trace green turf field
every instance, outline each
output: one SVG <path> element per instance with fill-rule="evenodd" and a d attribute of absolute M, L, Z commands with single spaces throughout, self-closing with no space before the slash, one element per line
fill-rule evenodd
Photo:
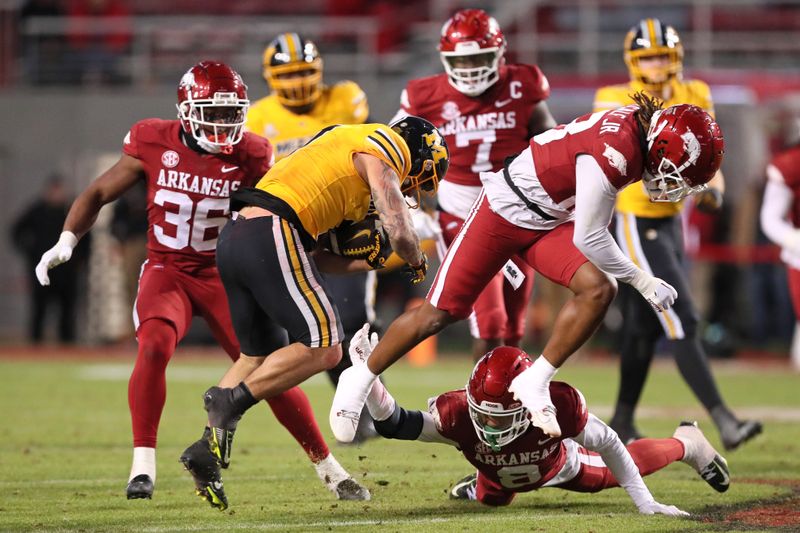
<path fill-rule="evenodd" d="M 372 490 L 373 500 L 365 503 L 338 502 L 322 486 L 303 453 L 263 406 L 253 407 L 238 427 L 231 468 L 223 474 L 231 508 L 222 514 L 193 496 L 193 483 L 177 460 L 182 449 L 201 435 L 204 423 L 201 394 L 223 374 L 225 363 L 206 358 L 195 359 L 183 352 L 170 364 L 167 407 L 161 423 L 157 487 L 153 500 L 126 501 L 124 494 L 130 463 L 130 433 L 126 386 L 133 358 L 116 355 L 103 360 L 0 360 L 0 405 L 4 406 L 2 448 L 0 456 L 0 531 L 62 530 L 104 531 L 222 531 L 245 530 L 303 531 L 351 530 L 356 531 L 614 531 L 759 530 L 730 518 L 731 513 L 787 501 L 800 486 L 800 376 L 785 369 L 724 366 L 715 369 L 725 395 L 742 414 L 763 416 L 766 432 L 742 449 L 727 455 L 734 479 L 727 494 L 716 494 L 688 466 L 678 463 L 646 479 L 656 498 L 694 513 L 692 520 L 640 516 L 621 488 L 589 496 L 551 489 L 520 495 L 509 508 L 491 509 L 474 503 L 448 501 L 447 486 L 471 471 L 458 452 L 443 445 L 373 440 L 360 447 L 331 446 L 339 461 Z M 644 398 L 645 415 L 639 426 L 648 436 L 669 436 L 682 417 L 699 417 L 702 429 L 711 427 L 669 362 L 655 367 Z M 451 358 L 424 370 L 400 364 L 387 373 L 388 387 L 405 407 L 422 408 L 429 396 L 465 384 L 471 364 Z M 574 359 L 558 376 L 583 390 L 591 411 L 606 419 L 616 389 L 616 367 Z M 331 440 L 327 420 L 332 388 L 319 376 L 305 385 L 325 435 Z M 719 443 L 713 430 L 708 431 L 713 444 Z"/>

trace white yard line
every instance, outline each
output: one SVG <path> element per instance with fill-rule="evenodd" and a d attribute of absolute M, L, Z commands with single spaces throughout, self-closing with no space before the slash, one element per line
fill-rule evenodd
<path fill-rule="evenodd" d="M 561 520 L 565 518 L 587 517 L 578 513 L 537 513 L 493 515 L 489 514 L 467 514 L 444 517 L 348 520 L 336 521 L 336 520 L 305 523 L 240 523 L 236 524 L 228 523 L 224 525 L 224 530 L 303 530 L 329 528 L 366 526 L 390 526 L 436 524 L 448 523 L 454 520 L 466 520 L 473 522 L 505 523 L 522 519 L 529 522 Z M 144 528 L 140 531 L 152 533 L 159 533 L 171 531 L 202 531 L 214 526 L 210 524 L 199 525 L 176 527 L 165 526 L 161 527 Z M 603 516 L 620 516 L 624 513 L 603 513 Z"/>

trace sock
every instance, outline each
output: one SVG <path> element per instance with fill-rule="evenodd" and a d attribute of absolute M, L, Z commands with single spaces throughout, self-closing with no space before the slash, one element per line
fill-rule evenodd
<path fill-rule="evenodd" d="M 679 440 L 674 438 L 658 439 L 650 439 L 646 438 L 635 441 L 626 447 L 638 468 L 641 475 L 644 476 L 651 474 L 667 466 L 672 463 L 683 459 L 685 451 L 683 443 Z"/>
<path fill-rule="evenodd" d="M 329 453 L 325 458 L 314 465 L 318 476 L 326 485 L 333 489 L 341 482 L 351 477 L 343 467 L 341 466 L 333 455 Z"/>
<path fill-rule="evenodd" d="M 233 404 L 237 411 L 242 414 L 248 410 L 248 409 L 259 402 L 253 395 L 243 380 L 241 383 L 232 389 L 232 398 Z"/>
<path fill-rule="evenodd" d="M 129 478 L 129 482 L 135 477 L 142 474 L 148 475 L 155 484 L 156 477 L 156 459 L 155 448 L 147 447 L 134 447 L 133 452 L 133 460 Z"/>
<path fill-rule="evenodd" d="M 634 412 L 636 406 L 618 402 L 616 405 L 614 413 L 609 425 L 615 429 L 624 427 L 629 428 L 633 426 Z"/>
<path fill-rule="evenodd" d="M 155 448 L 159 423 L 166 399 L 166 367 L 174 351 L 177 341 L 177 335 L 172 325 L 160 319 L 151 319 L 142 323 L 137 331 L 138 351 L 136 362 L 129 381 L 128 394 L 129 409 L 131 414 L 134 447 Z"/>
<path fill-rule="evenodd" d="M 530 377 L 529 385 L 537 389 L 540 394 L 546 394 L 549 398 L 549 386 L 550 382 L 557 372 L 559 370 L 551 364 L 543 355 L 540 355 L 529 368 L 525 372 L 529 373 Z"/>
<path fill-rule="evenodd" d="M 710 409 L 710 415 L 720 433 L 729 432 L 734 432 L 738 429 L 739 422 L 735 415 L 723 404 L 720 404 Z"/>
<path fill-rule="evenodd" d="M 278 421 L 284 426 L 300 445 L 313 463 L 318 463 L 330 454 L 329 449 L 320 431 L 311 406 L 306 394 L 298 387 L 294 387 L 281 394 L 267 400 L 269 405 Z"/>

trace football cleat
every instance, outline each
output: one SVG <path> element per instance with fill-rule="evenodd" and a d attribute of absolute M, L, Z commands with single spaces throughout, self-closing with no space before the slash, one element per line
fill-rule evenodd
<path fill-rule="evenodd" d="M 218 459 L 222 468 L 228 468 L 230 464 L 230 457 L 235 429 L 241 417 L 234 406 L 232 389 L 216 387 L 211 387 L 204 394 L 204 406 L 209 416 L 210 431 L 204 434 L 208 439 L 210 450 Z"/>
<path fill-rule="evenodd" d="M 220 462 L 217 456 L 211 451 L 209 441 L 200 439 L 188 447 L 179 458 L 188 472 L 192 474 L 195 484 L 195 492 L 202 499 L 206 501 L 213 507 L 223 511 L 228 508 L 228 501 L 224 491 L 220 470 Z"/>
<path fill-rule="evenodd" d="M 734 450 L 744 443 L 751 439 L 762 432 L 763 428 L 762 424 L 758 421 L 752 420 L 739 421 L 733 431 L 721 431 L 720 436 L 725 450 L 730 451 Z"/>
<path fill-rule="evenodd" d="M 727 462 L 713 447 L 698 427 L 696 422 L 689 422 L 683 421 L 674 432 L 673 437 L 681 441 L 684 445 L 685 454 L 682 460 L 696 470 L 707 484 L 720 493 L 727 491 L 730 485 L 730 475 Z"/>
<path fill-rule="evenodd" d="M 360 484 L 352 478 L 348 478 L 336 484 L 334 492 L 337 498 L 341 500 L 362 501 L 368 501 L 371 499 L 371 495 L 368 489 Z"/>
<path fill-rule="evenodd" d="M 337 499 L 345 500 L 370 501 L 371 495 L 368 489 L 362 486 L 351 477 L 347 471 L 343 468 L 331 453 L 325 458 L 314 465 L 317 475 L 324 484 L 326 488 L 336 495 Z"/>
<path fill-rule="evenodd" d="M 476 498 L 477 473 L 473 473 L 459 480 L 451 489 L 449 493 L 450 499 L 475 500 Z"/>
<path fill-rule="evenodd" d="M 151 477 L 146 474 L 139 474 L 130 480 L 127 485 L 126 490 L 127 500 L 135 499 L 151 499 L 154 489 L 154 483 Z"/>

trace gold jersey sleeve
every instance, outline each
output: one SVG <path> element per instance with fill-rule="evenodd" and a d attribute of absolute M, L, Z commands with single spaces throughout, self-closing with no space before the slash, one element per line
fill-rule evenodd
<path fill-rule="evenodd" d="M 344 81 L 323 89 L 322 94 L 311 110 L 305 114 L 297 114 L 284 107 L 273 94 L 255 102 L 248 111 L 246 129 L 269 139 L 274 146 L 276 161 L 279 161 L 303 146 L 321 130 L 334 124 L 363 124 L 367 118 L 369 111 L 366 95 L 355 82 Z"/>
<path fill-rule="evenodd" d="M 369 208 L 371 197 L 369 185 L 357 172 L 353 160 L 354 153 L 366 153 L 379 158 L 393 169 L 401 182 L 408 176 L 411 157 L 407 146 L 399 135 L 383 124 L 364 124 L 360 125 L 337 125 L 323 131 L 310 142 L 289 156 L 276 163 L 259 182 L 256 187 L 286 202 L 297 215 L 304 229 L 314 238 L 340 224 L 345 220 L 360 221 L 365 217 Z"/>
<path fill-rule="evenodd" d="M 684 202 L 673 203 L 665 202 L 651 202 L 642 182 L 638 181 L 621 190 L 617 197 L 616 208 L 619 212 L 645 218 L 659 218 L 673 216 L 681 211 Z M 671 98 L 664 103 L 664 107 L 680 104 L 689 104 L 699 106 L 714 117 L 714 109 L 709 86 L 705 82 L 698 80 L 674 80 L 671 84 Z M 626 84 L 602 87 L 597 90 L 593 107 L 595 112 L 611 109 L 634 103 L 631 96 L 645 88 L 637 82 Z"/>

